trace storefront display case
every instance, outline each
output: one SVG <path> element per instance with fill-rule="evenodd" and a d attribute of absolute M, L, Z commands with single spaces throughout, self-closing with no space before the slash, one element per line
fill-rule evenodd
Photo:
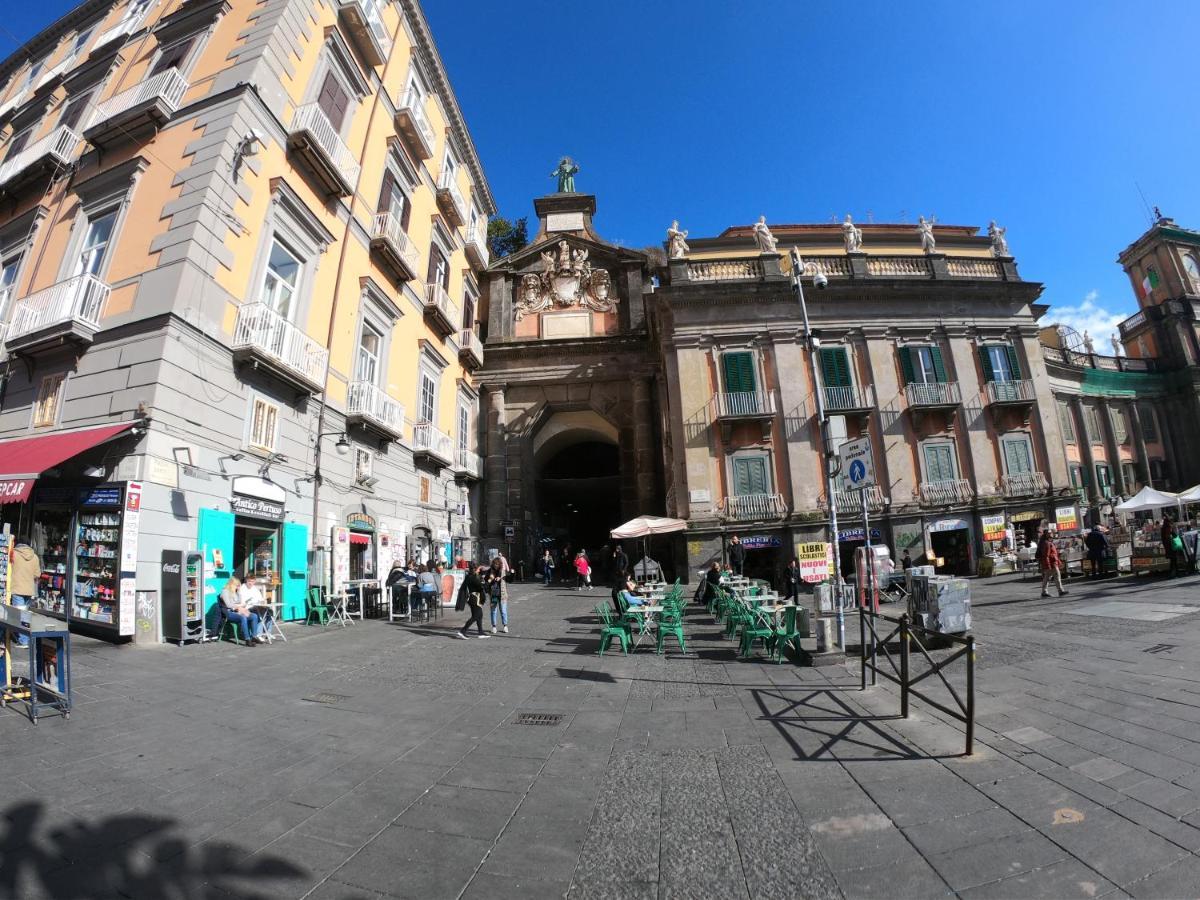
<path fill-rule="evenodd" d="M 43 613 L 70 621 L 84 622 L 103 630 L 118 630 L 120 623 L 123 553 L 127 554 L 135 549 L 136 536 L 131 541 L 125 515 L 126 483 L 106 483 L 87 487 L 39 487 L 33 491 L 32 546 L 41 559 L 42 570 L 33 606 Z"/>

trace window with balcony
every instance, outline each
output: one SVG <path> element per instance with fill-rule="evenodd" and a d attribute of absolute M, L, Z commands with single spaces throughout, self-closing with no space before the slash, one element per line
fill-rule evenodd
<path fill-rule="evenodd" d="M 1126 489 L 1132 491 L 1139 480 L 1136 473 L 1136 468 L 1132 462 L 1121 462 L 1121 470 Z"/>
<path fill-rule="evenodd" d="M 192 56 L 192 52 L 197 46 L 201 36 L 194 34 L 165 46 L 160 49 L 147 77 L 152 77 L 172 69 L 176 69 L 182 72 L 186 70 Z"/>
<path fill-rule="evenodd" d="M 752 352 L 726 352 L 721 356 L 724 392 L 731 394 L 737 393 L 752 394 L 757 390 L 756 376 L 754 360 Z"/>
<path fill-rule="evenodd" d="M 14 297 L 17 278 L 22 258 L 21 254 L 17 253 L 0 260 L 0 339 L 3 339 L 3 327 L 6 322 Z"/>
<path fill-rule="evenodd" d="M 1006 437 L 1002 439 L 1002 452 L 1006 474 L 1011 476 L 1029 474 L 1034 471 L 1033 456 L 1030 442 L 1028 436 L 1021 435 L 1013 437 Z"/>
<path fill-rule="evenodd" d="M 88 215 L 86 232 L 73 275 L 83 275 L 102 276 L 118 212 L 115 207 L 104 211 Z"/>
<path fill-rule="evenodd" d="M 1112 485 L 1111 470 L 1109 465 L 1105 463 L 1095 463 L 1097 489 L 1100 495 L 1107 498 L 1112 496 Z"/>
<path fill-rule="evenodd" d="M 94 32 L 94 26 L 78 31 L 72 44 L 71 57 L 76 58 L 82 51 L 87 44 Z"/>
<path fill-rule="evenodd" d="M 957 481 L 959 477 L 955 450 L 953 444 L 946 442 L 927 442 L 922 445 L 922 454 L 924 465 L 924 475 L 927 482 L 941 483 Z"/>
<path fill-rule="evenodd" d="M 931 345 L 929 346 L 905 346 L 899 348 L 901 366 L 906 384 L 941 384 L 947 381 L 946 373 L 940 347 Z"/>
<path fill-rule="evenodd" d="M 457 415 L 457 433 L 456 435 L 457 447 L 461 454 L 469 451 L 470 447 L 469 411 L 466 406 L 459 405 Z"/>
<path fill-rule="evenodd" d="M 1143 402 L 1138 404 L 1138 410 L 1143 440 L 1147 442 L 1158 442 L 1158 431 L 1156 421 L 1154 408 L 1152 404 Z"/>
<path fill-rule="evenodd" d="M 61 397 L 65 380 L 65 374 L 56 374 L 41 378 L 37 396 L 33 409 L 33 428 L 52 427 L 56 424 L 61 403 Z"/>
<path fill-rule="evenodd" d="M 350 97 L 349 91 L 343 86 L 335 73 L 331 70 L 326 72 L 325 77 L 317 97 L 317 104 L 334 130 L 340 134 L 345 123 Z"/>
<path fill-rule="evenodd" d="M 380 359 L 382 354 L 383 336 L 379 329 L 369 322 L 364 321 L 361 330 L 357 357 L 355 365 L 355 381 L 376 384 L 380 371 Z"/>
<path fill-rule="evenodd" d="M 419 376 L 418 401 L 417 405 L 418 415 L 417 422 L 435 423 L 436 419 L 437 380 L 429 372 L 422 370 Z"/>
<path fill-rule="evenodd" d="M 301 268 L 301 264 L 298 258 L 276 238 L 272 242 L 265 272 L 261 296 L 261 302 L 285 319 L 291 319 L 295 306 L 295 299 Z"/>
<path fill-rule="evenodd" d="M 377 213 L 389 213 L 399 224 L 401 231 L 407 233 L 411 214 L 411 200 L 401 186 L 400 180 L 391 169 L 387 169 L 384 173 Z"/>
<path fill-rule="evenodd" d="M 853 382 L 847 350 L 844 346 L 820 347 L 821 373 L 825 388 L 849 388 L 853 386 Z"/>
<path fill-rule="evenodd" d="M 475 326 L 475 320 L 476 298 L 469 293 L 465 293 L 463 303 L 462 328 L 466 330 L 473 330 Z"/>
<path fill-rule="evenodd" d="M 1056 405 L 1057 406 L 1060 428 L 1062 434 L 1065 442 L 1070 443 L 1076 443 L 1076 435 L 1074 421 L 1070 408 L 1066 402 L 1059 401 Z"/>
<path fill-rule="evenodd" d="M 7 161 L 15 158 L 28 144 L 32 136 L 34 128 L 31 126 L 15 134 L 8 142 L 4 158 Z"/>
<path fill-rule="evenodd" d="M 733 457 L 731 461 L 732 484 L 734 496 L 766 495 L 771 493 L 771 482 L 769 468 L 769 457 L 765 454 L 740 454 Z"/>
<path fill-rule="evenodd" d="M 429 260 L 427 283 L 439 285 L 445 290 L 449 291 L 450 267 L 446 252 L 435 242 L 431 244 Z"/>
<path fill-rule="evenodd" d="M 95 95 L 95 89 L 92 89 L 71 98 L 65 103 L 58 123 L 59 127 L 64 127 L 78 132 L 82 117 Z"/>
<path fill-rule="evenodd" d="M 23 94 L 30 89 L 44 68 L 45 58 L 32 63 L 27 71 L 21 87 L 17 94 Z"/>
<path fill-rule="evenodd" d="M 1021 370 L 1015 348 L 1010 344 L 986 344 L 979 347 L 979 353 L 985 381 L 1000 383 L 1010 383 L 1021 379 Z"/>
<path fill-rule="evenodd" d="M 250 414 L 245 444 L 250 448 L 262 452 L 274 452 L 277 446 L 279 406 L 260 396 L 252 396 Z"/>

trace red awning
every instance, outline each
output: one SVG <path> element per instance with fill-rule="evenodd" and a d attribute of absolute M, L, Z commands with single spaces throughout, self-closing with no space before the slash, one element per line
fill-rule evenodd
<path fill-rule="evenodd" d="M 83 452 L 118 436 L 132 428 L 135 423 L 126 422 L 118 424 L 69 432 L 61 432 L 0 442 L 0 504 L 11 502 L 22 502 L 28 499 L 34 483 L 43 472 Z"/>
<path fill-rule="evenodd" d="M 355 544 L 371 544 L 371 539 L 369 535 L 363 533 L 351 532 L 349 536 L 350 543 Z"/>

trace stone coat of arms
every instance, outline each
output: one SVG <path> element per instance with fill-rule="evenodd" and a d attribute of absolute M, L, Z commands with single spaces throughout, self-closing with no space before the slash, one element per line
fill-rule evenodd
<path fill-rule="evenodd" d="M 619 298 L 613 296 L 610 274 L 605 269 L 592 269 L 587 248 L 574 249 L 564 240 L 558 242 L 557 251 L 549 249 L 540 254 L 542 271 L 525 274 L 521 279 L 516 304 L 516 317 L 519 321 L 524 315 L 571 307 L 581 307 L 600 312 L 608 312 L 614 310 Z"/>

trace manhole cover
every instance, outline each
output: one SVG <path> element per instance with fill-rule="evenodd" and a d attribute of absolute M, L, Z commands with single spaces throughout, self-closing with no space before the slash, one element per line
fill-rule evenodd
<path fill-rule="evenodd" d="M 552 726 L 559 725 L 564 717 L 564 714 L 544 713 L 519 713 L 515 719 L 514 724 L 519 725 L 529 725 Z"/>
<path fill-rule="evenodd" d="M 335 704 L 339 702 L 350 698 L 350 696 L 324 692 L 312 696 L 303 698 L 305 701 L 326 704 Z"/>
<path fill-rule="evenodd" d="M 1175 645 L 1160 643 L 1144 649 L 1142 652 L 1152 654 L 1156 654 L 1165 653 L 1170 651 L 1176 649 L 1177 645 Z"/>

